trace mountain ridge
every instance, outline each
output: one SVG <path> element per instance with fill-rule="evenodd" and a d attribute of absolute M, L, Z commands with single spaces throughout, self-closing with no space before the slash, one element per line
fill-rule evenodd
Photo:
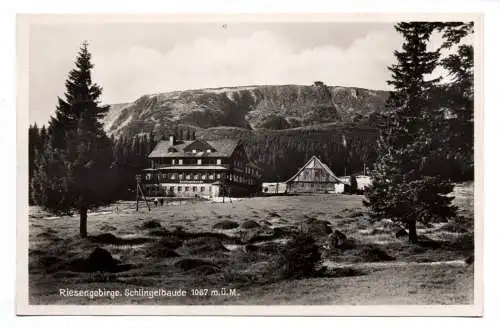
<path fill-rule="evenodd" d="M 256 85 L 221 87 L 161 92 L 144 95 L 130 103 L 110 104 L 110 110 L 103 121 L 105 129 L 109 135 L 119 136 L 124 134 L 128 136 L 149 132 L 162 133 L 176 125 L 184 125 L 202 129 L 225 126 L 238 127 L 251 130 L 276 130 L 312 126 L 325 123 L 368 121 L 371 115 L 383 111 L 389 91 L 352 87 L 328 86 L 318 81 L 311 85 L 286 84 L 282 85 Z"/>

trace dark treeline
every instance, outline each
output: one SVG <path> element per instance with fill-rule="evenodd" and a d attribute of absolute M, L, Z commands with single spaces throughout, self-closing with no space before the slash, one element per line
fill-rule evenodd
<path fill-rule="evenodd" d="M 280 132 L 268 131 L 252 134 L 244 141 L 247 147 L 250 157 L 259 163 L 263 169 L 263 179 L 269 181 L 288 179 L 313 156 L 317 157 L 330 167 L 335 174 L 339 176 L 346 174 L 358 173 L 363 172 L 364 164 L 368 167 L 374 160 L 376 156 L 375 148 L 377 136 L 376 130 L 362 133 L 358 131 L 331 131 L 308 129 L 299 131 L 293 130 Z"/>
<path fill-rule="evenodd" d="M 114 163 L 112 171 L 112 178 L 114 189 L 113 198 L 117 200 L 134 199 L 136 195 L 136 183 L 135 176 L 149 166 L 148 156 L 158 141 L 168 139 L 168 136 L 173 135 L 179 140 L 190 140 L 195 138 L 195 129 L 184 127 L 176 127 L 170 129 L 171 133 L 164 129 L 156 134 L 152 132 L 131 136 L 122 135 L 116 138 L 112 138 L 113 144 L 113 149 Z M 38 127 L 36 123 L 29 126 L 29 174 L 30 188 L 37 157 L 44 151 L 46 151 L 45 144 L 49 139 L 47 130 L 45 126 Z M 30 189 L 30 205 L 33 204 L 32 193 Z"/>
<path fill-rule="evenodd" d="M 240 138 L 245 145 L 250 158 L 259 164 L 263 170 L 262 181 L 285 180 L 289 178 L 313 156 L 317 156 L 339 176 L 361 173 L 366 166 L 367 171 L 371 170 L 377 155 L 377 147 L 378 131 L 374 123 L 363 127 L 361 122 L 357 127 L 337 125 L 327 128 L 309 128 L 278 130 L 260 130 L 256 131 L 248 130 L 223 130 L 199 135 L 208 139 L 221 138 Z M 129 136 L 125 134 L 113 139 L 114 145 L 116 188 L 115 195 L 116 199 L 133 199 L 135 195 L 135 176 L 150 165 L 147 157 L 159 140 L 167 140 L 170 135 L 174 135 L 179 140 L 189 140 L 196 137 L 195 129 L 186 127 L 171 127 L 133 136 Z M 458 147 L 464 144 L 457 141 L 457 148 L 441 166 L 443 173 L 449 175 L 455 182 L 473 179 L 473 159 L 471 154 L 466 154 Z M 32 176 L 33 162 L 36 155 L 40 150 L 47 135 L 45 127 L 40 128 L 35 125 L 29 127 L 29 163 L 30 181 Z"/>

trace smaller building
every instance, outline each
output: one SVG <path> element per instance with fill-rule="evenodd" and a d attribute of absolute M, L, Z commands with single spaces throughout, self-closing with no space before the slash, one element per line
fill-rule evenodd
<path fill-rule="evenodd" d="M 296 174 L 286 181 L 287 187 L 287 191 L 291 193 L 311 193 L 315 192 L 342 193 L 344 190 L 344 186 L 345 182 L 338 178 L 325 163 L 315 156 L 314 156 L 301 168 L 300 168 Z"/>
<path fill-rule="evenodd" d="M 286 194 L 288 190 L 286 182 L 263 182 L 262 185 L 262 193 L 266 195 L 281 194 Z"/>

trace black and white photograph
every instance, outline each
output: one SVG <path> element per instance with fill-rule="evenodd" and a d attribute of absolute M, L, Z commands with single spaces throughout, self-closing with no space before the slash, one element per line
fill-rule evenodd
<path fill-rule="evenodd" d="M 482 109 L 482 15 L 470 14 L 414 15 L 150 15 L 18 15 L 19 111 L 24 111 L 25 122 L 17 126 L 25 141 L 18 159 L 22 176 L 18 181 L 26 197 L 19 199 L 17 309 L 19 314 L 215 314 L 306 314 L 345 314 L 356 315 L 419 314 L 476 316 L 482 314 L 482 238 L 481 203 Z"/>

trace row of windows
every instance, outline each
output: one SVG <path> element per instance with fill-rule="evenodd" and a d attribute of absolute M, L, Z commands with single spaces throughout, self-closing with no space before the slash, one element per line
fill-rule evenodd
<path fill-rule="evenodd" d="M 172 173 L 170 174 L 164 173 L 157 175 L 157 178 L 165 180 L 169 178 L 172 180 L 206 180 L 210 180 L 219 179 L 223 178 L 221 173 L 213 174 L 202 174 L 194 173 L 196 174 Z M 151 180 L 154 176 L 151 174 L 146 174 L 145 180 Z"/>
<path fill-rule="evenodd" d="M 175 191 L 180 192 L 184 191 L 185 192 L 190 192 L 190 191 L 194 192 L 198 192 L 199 189 L 200 192 L 204 192 L 207 190 L 205 186 L 201 186 L 198 188 L 198 186 L 191 186 L 193 187 L 187 186 L 183 186 L 185 187 L 180 186 L 174 187 L 175 186 L 170 186 L 169 189 L 170 191 L 175 192 Z M 208 192 L 212 192 L 212 188 L 210 185 L 208 188 Z"/>
<path fill-rule="evenodd" d="M 202 161 L 204 160 L 202 159 L 197 159 L 196 162 L 197 165 L 209 164 L 213 164 L 213 161 L 209 160 Z M 172 159 L 171 162 L 172 165 L 182 165 L 184 164 L 184 160 L 182 159 Z M 215 163 L 217 164 L 215 165 L 221 165 L 222 163 L 222 159 L 216 159 Z"/>

